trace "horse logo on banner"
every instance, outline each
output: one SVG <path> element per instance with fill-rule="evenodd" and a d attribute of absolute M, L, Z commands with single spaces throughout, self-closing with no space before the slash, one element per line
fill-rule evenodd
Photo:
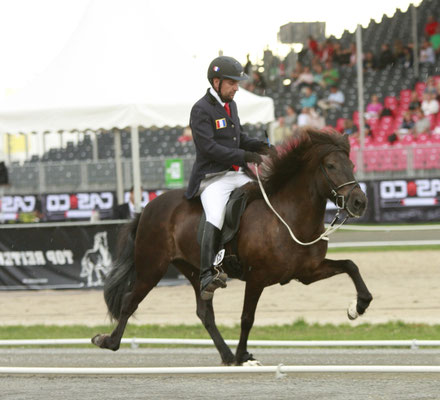
<path fill-rule="evenodd" d="M 112 264 L 111 254 L 108 248 L 107 236 L 107 232 L 97 232 L 94 237 L 94 243 L 93 248 L 86 251 L 81 261 L 81 265 L 82 267 L 80 275 L 81 278 L 87 278 L 87 287 L 103 286 L 103 281 L 109 272 Z"/>

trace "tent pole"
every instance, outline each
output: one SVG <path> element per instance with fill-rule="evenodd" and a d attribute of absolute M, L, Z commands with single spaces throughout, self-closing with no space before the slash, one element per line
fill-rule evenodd
<path fill-rule="evenodd" d="M 133 125 L 131 128 L 131 139 L 132 161 L 133 175 L 134 197 L 134 202 L 135 210 L 138 214 L 141 210 L 141 181 L 140 166 L 139 143 L 139 137 L 138 126 Z"/>
<path fill-rule="evenodd" d="M 124 203 L 123 192 L 123 184 L 122 171 L 121 148 L 121 137 L 119 129 L 114 129 L 114 142 L 115 160 L 117 187 L 117 204 L 119 205 Z"/>
<path fill-rule="evenodd" d="M 363 156 L 365 141 L 365 135 L 364 112 L 364 98 L 363 75 L 363 61 L 362 57 L 363 53 L 362 46 L 362 27 L 358 23 L 356 33 L 356 53 L 357 75 L 358 97 L 359 128 L 360 146 L 360 153 L 359 158 L 358 171 L 363 175 Z"/>

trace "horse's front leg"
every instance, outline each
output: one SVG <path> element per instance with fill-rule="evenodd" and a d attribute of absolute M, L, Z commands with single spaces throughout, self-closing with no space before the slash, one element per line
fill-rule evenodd
<path fill-rule="evenodd" d="M 253 326 L 256 308 L 260 297 L 264 289 L 264 286 L 258 285 L 253 282 L 247 282 L 246 285 L 243 309 L 241 319 L 241 331 L 239 343 L 236 352 L 236 365 L 243 365 L 244 362 L 248 365 L 261 365 L 258 361 L 253 358 L 252 354 L 248 353 L 247 348 L 247 343 L 250 331 Z"/>
<path fill-rule="evenodd" d="M 358 316 L 363 314 L 368 307 L 373 298 L 364 281 L 356 264 L 350 260 L 336 260 L 324 259 L 316 269 L 317 273 L 313 275 L 313 278 L 303 283 L 310 283 L 327 278 L 342 273 L 347 273 L 354 283 L 357 293 L 357 299 L 354 304 L 350 304 L 347 314 L 349 319 L 356 319 Z"/>

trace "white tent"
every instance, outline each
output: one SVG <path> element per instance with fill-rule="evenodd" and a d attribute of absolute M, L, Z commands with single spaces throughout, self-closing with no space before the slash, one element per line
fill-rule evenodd
<path fill-rule="evenodd" d="M 195 57 L 191 56 L 191 47 L 178 35 L 183 27 L 165 26 L 158 32 L 152 22 L 165 17 L 159 14 L 154 1 L 136 0 L 95 0 L 90 3 L 81 22 L 64 49 L 49 67 L 26 88 L 0 105 L 0 133 L 25 133 L 50 131 L 91 130 L 132 127 L 132 137 L 135 192 L 140 180 L 137 126 L 184 126 L 188 124 L 190 108 L 204 93 L 209 84 L 205 78 L 209 60 L 216 56 L 215 49 L 210 49 L 211 54 Z M 267 123 L 274 119 L 274 108 L 272 99 L 256 96 L 241 89 L 236 96 L 242 123 Z M 118 195 L 122 190 L 119 176 L 118 183 Z"/>

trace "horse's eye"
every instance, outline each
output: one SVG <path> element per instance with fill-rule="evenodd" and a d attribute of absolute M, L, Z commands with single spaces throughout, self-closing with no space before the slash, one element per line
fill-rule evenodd
<path fill-rule="evenodd" d="M 326 168 L 329 170 L 333 170 L 335 169 L 335 165 L 330 163 L 326 165 Z"/>

